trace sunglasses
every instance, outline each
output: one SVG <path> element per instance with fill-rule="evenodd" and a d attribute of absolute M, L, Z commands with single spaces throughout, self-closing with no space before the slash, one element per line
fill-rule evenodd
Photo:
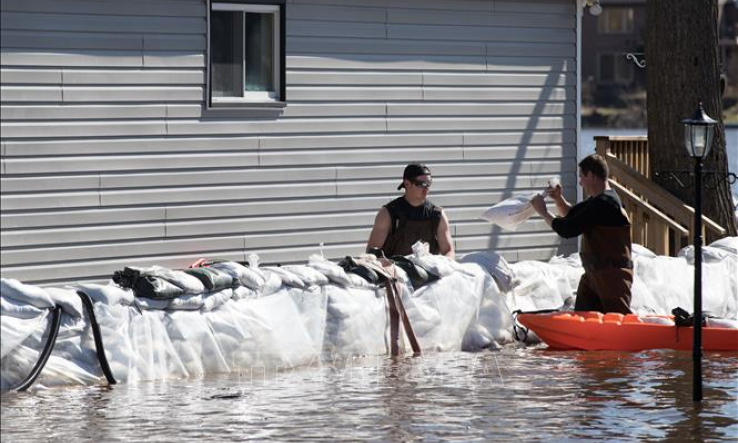
<path fill-rule="evenodd" d="M 417 187 L 426 189 L 430 188 L 432 184 L 432 180 L 424 181 L 411 179 L 410 181 L 413 185 Z"/>

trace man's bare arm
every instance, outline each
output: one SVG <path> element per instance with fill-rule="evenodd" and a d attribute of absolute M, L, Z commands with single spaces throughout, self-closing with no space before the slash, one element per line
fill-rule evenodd
<path fill-rule="evenodd" d="M 450 225 L 445 212 L 441 212 L 441 218 L 436 236 L 438 241 L 439 249 L 440 254 L 453 259 L 455 258 L 455 254 L 452 237 L 450 231 Z"/>
<path fill-rule="evenodd" d="M 374 225 L 367 243 L 366 251 L 368 252 L 371 248 L 382 248 L 390 232 L 391 226 L 391 218 L 388 210 L 383 206 L 378 212 L 375 218 Z"/>

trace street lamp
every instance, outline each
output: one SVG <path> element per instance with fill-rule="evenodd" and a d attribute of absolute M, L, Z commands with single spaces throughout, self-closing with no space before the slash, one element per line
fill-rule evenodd
<path fill-rule="evenodd" d="M 693 401 L 702 401 L 702 381 L 701 368 L 702 346 L 702 227 L 702 176 L 703 160 L 710 150 L 714 133 L 716 121 L 706 114 L 701 101 L 692 118 L 683 120 L 685 145 L 689 156 L 694 157 L 695 199 L 694 240 L 694 310 L 693 317 L 694 321 L 693 330 Z"/>

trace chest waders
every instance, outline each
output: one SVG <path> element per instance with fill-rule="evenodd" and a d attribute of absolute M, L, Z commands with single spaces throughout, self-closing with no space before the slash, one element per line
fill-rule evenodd
<path fill-rule="evenodd" d="M 580 254 L 585 273 L 578 284 L 575 310 L 588 311 L 611 312 L 630 314 L 631 289 L 633 280 L 633 263 L 631 259 L 631 227 L 629 220 L 625 226 L 596 226 L 583 234 L 582 246 Z"/>

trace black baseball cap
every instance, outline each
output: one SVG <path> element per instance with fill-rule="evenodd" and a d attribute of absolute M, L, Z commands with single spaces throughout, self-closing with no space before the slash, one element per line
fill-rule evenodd
<path fill-rule="evenodd" d="M 419 176 L 424 175 L 431 175 L 430 169 L 424 164 L 416 163 L 411 163 L 406 166 L 403 173 L 403 181 L 397 188 L 398 190 L 404 188 L 404 179 L 412 180 Z"/>

